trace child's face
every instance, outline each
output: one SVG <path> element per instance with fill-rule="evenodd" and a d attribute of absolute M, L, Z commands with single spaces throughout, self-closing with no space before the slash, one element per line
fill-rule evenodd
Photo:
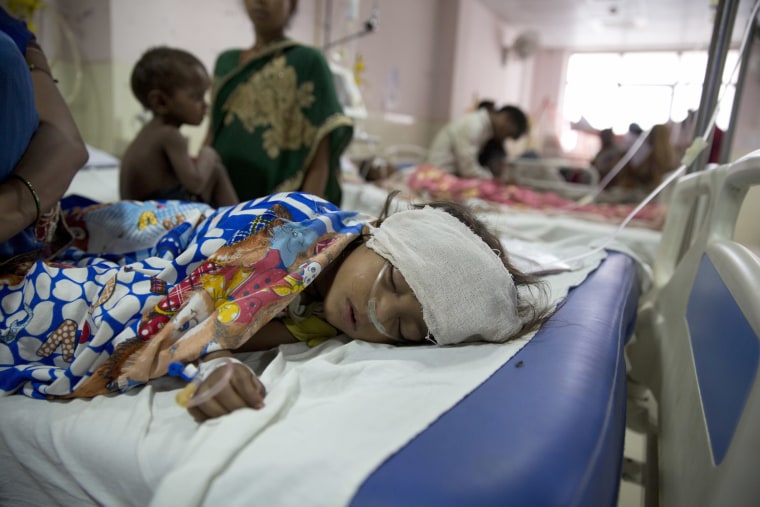
<path fill-rule="evenodd" d="M 379 273 L 387 261 L 366 246 L 362 245 L 352 251 L 338 268 L 334 280 L 325 297 L 324 308 L 327 321 L 353 339 L 377 343 L 395 344 L 424 341 L 427 335 L 427 328 L 423 319 L 421 306 L 401 274 L 394 266 L 390 265 L 384 271 L 379 281 L 374 295 L 376 303 L 376 318 L 393 338 L 383 335 L 373 324 L 369 315 L 368 305 L 373 285 Z"/>
<path fill-rule="evenodd" d="M 168 99 L 167 104 L 169 115 L 179 124 L 199 125 L 203 120 L 207 112 L 206 94 L 210 87 L 210 80 L 204 68 L 196 66 L 192 72 L 193 78 L 189 80 L 186 85 L 175 90 Z"/>

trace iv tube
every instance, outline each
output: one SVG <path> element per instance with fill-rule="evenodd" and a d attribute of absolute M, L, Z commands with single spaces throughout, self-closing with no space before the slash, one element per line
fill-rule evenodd
<path fill-rule="evenodd" d="M 380 270 L 373 284 L 368 302 L 368 314 L 372 323 L 379 332 L 384 336 L 396 341 L 399 339 L 390 335 L 379 320 L 376 313 L 376 298 L 375 296 L 378 284 L 382 278 L 383 275 L 388 267 L 389 263 L 386 261 L 382 268 Z"/>

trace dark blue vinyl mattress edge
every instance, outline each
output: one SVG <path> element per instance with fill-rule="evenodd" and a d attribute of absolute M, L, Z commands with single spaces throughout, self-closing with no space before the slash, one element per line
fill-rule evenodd
<path fill-rule="evenodd" d="M 500 505 L 560 506 L 615 505 L 619 486 L 625 428 L 625 365 L 622 348 L 633 330 L 639 294 L 636 266 L 631 257 L 611 251 L 600 266 L 579 286 L 571 290 L 564 304 L 525 347 L 486 381 L 385 462 L 362 484 L 352 501 L 353 506 L 423 506 Z"/>

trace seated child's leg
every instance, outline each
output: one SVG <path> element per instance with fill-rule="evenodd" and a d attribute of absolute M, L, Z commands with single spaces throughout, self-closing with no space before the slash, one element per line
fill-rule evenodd
<path fill-rule="evenodd" d="M 205 202 L 209 203 L 213 206 L 218 207 L 233 205 L 239 203 L 239 199 L 235 190 L 230 180 L 226 169 L 220 161 L 214 165 L 213 172 L 208 185 L 202 196 Z"/>

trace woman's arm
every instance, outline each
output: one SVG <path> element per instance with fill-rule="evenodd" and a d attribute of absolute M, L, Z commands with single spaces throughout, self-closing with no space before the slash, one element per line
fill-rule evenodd
<path fill-rule="evenodd" d="M 46 212 L 60 200 L 77 172 L 87 160 L 87 150 L 72 116 L 51 75 L 46 57 L 33 40 L 28 47 L 25 56 L 30 68 L 36 106 L 39 117 L 39 125 L 21 159 L 12 172 L 30 183 L 35 191 L 41 212 Z M 34 222 L 37 212 L 37 206 L 34 195 L 18 177 L 5 179 L 0 186 L 0 200 L 3 204 L 1 212 L 4 219 L 0 223 L 0 242 L 9 239 Z"/>
<path fill-rule="evenodd" d="M 326 194 L 329 171 L 329 157 L 330 153 L 329 140 L 329 136 L 325 136 L 320 142 L 314 157 L 306 172 L 301 190 L 304 192 L 319 196 L 324 198 Z"/>

